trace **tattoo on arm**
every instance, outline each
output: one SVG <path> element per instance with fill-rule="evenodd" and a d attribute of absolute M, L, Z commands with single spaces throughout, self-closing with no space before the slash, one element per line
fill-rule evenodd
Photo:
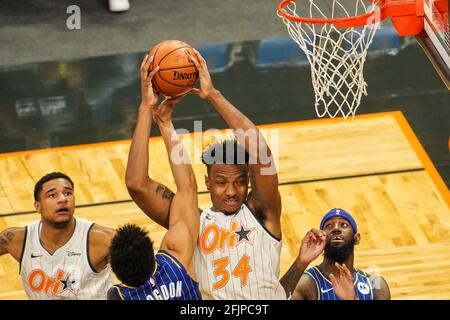
<path fill-rule="evenodd" d="M 159 185 L 156 188 L 156 194 L 161 193 L 163 199 L 171 200 L 174 196 L 174 193 L 169 189 L 165 186 L 161 184 L 157 184 Z"/>
<path fill-rule="evenodd" d="M 287 297 L 289 298 L 296 287 L 305 269 L 300 268 L 297 264 L 297 263 L 294 262 L 287 272 L 286 272 L 280 280 L 281 285 L 282 285 L 285 290 Z"/>
<path fill-rule="evenodd" d="M 0 234 L 0 245 L 5 245 L 10 241 L 13 239 L 14 235 L 13 231 L 9 229 L 1 233 Z"/>

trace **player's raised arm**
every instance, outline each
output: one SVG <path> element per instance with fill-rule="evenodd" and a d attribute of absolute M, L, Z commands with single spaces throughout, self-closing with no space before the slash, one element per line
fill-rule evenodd
<path fill-rule="evenodd" d="M 158 100 L 158 95 L 154 92 L 151 79 L 158 70 L 158 66 L 150 74 L 149 70 L 150 64 L 153 58 L 147 55 L 142 62 L 140 69 L 142 99 L 139 108 L 138 118 L 129 153 L 126 174 L 126 182 L 127 188 L 132 198 L 145 214 L 163 227 L 168 228 L 169 224 L 168 219 L 170 204 L 174 195 L 172 191 L 162 184 L 150 178 L 148 174 L 149 164 L 149 140 L 152 121 L 152 112 L 151 108 L 157 104 Z"/>
<path fill-rule="evenodd" d="M 280 217 L 281 213 L 281 198 L 278 189 L 278 178 L 273 157 L 264 137 L 254 124 L 216 89 L 214 87 L 205 60 L 198 51 L 194 49 L 195 55 L 192 59 L 198 69 L 201 88 L 192 91 L 202 98 L 210 101 L 215 108 L 234 132 L 237 139 L 245 148 L 250 156 L 250 178 L 252 189 L 248 197 L 248 204 L 253 210 L 262 215 L 263 220 L 267 228 L 276 236 L 281 237 Z"/>
<path fill-rule="evenodd" d="M 302 293 L 305 289 L 305 285 L 308 285 L 310 282 L 306 280 L 302 281 L 300 279 L 310 263 L 316 259 L 323 251 L 326 244 L 326 236 L 325 232 L 313 228 L 309 231 L 306 234 L 302 241 L 298 256 L 290 268 L 280 280 L 280 282 L 285 290 L 287 297 L 292 295 L 292 299 L 301 299 Z"/>
<path fill-rule="evenodd" d="M 190 161 L 189 156 L 178 136 L 173 126 L 171 118 L 174 103 L 178 102 L 180 98 L 175 99 L 165 99 L 159 107 L 153 107 L 153 115 L 162 135 L 168 155 L 168 158 L 177 189 L 170 208 L 169 223 L 169 229 L 161 246 L 176 252 L 178 257 L 188 269 L 192 258 L 198 237 L 200 220 L 198 210 L 197 189 L 197 185 L 195 177 Z"/>
<path fill-rule="evenodd" d="M 195 176 L 190 161 L 189 156 L 178 136 L 172 124 L 171 115 L 173 111 L 173 105 L 181 99 L 182 98 L 172 99 L 166 98 L 159 107 L 153 106 L 152 108 L 153 116 L 161 132 L 162 137 L 168 154 L 168 158 L 177 189 L 177 193 L 189 193 L 190 196 L 197 193 L 197 186 Z M 197 195 L 193 198 L 197 199 Z"/>

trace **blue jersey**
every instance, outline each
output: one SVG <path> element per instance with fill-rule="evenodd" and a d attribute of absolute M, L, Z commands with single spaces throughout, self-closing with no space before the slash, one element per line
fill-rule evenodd
<path fill-rule="evenodd" d="M 117 290 L 118 294 L 122 300 L 201 300 L 202 298 L 199 289 L 199 284 L 190 277 L 184 267 L 174 256 L 163 250 L 159 250 L 155 256 L 156 260 L 155 270 L 152 276 L 141 287 L 137 288 L 130 287 L 123 284 L 118 284 L 114 286 Z"/>
<path fill-rule="evenodd" d="M 319 266 L 315 266 L 315 267 L 308 269 L 305 273 L 311 277 L 312 277 L 316 285 L 317 300 L 341 300 L 335 293 L 331 281 L 324 271 Z M 375 291 L 374 286 L 369 275 L 365 272 L 361 270 L 354 269 L 354 286 L 356 295 L 359 300 L 375 300 Z"/>

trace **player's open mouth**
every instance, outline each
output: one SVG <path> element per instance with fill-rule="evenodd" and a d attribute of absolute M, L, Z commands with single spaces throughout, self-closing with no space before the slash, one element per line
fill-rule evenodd
<path fill-rule="evenodd" d="M 334 236 L 331 238 L 331 242 L 344 242 L 343 238 L 340 236 Z"/>
<path fill-rule="evenodd" d="M 56 213 L 61 214 L 65 214 L 69 213 L 69 209 L 66 207 L 65 208 L 61 208 L 56 211 Z"/>

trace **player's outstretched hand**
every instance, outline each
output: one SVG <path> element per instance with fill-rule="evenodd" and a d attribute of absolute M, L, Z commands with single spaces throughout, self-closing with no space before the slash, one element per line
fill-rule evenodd
<path fill-rule="evenodd" d="M 213 85 L 211 77 L 208 70 L 206 61 L 198 51 L 194 47 L 193 49 L 194 55 L 190 56 L 195 65 L 199 73 L 200 89 L 194 88 L 190 91 L 204 99 L 207 99 L 210 95 L 215 89 Z"/>
<path fill-rule="evenodd" d="M 142 62 L 140 67 L 141 89 L 141 105 L 148 107 L 156 106 L 159 97 L 157 92 L 153 89 L 152 80 L 154 76 L 159 70 L 159 66 L 157 66 L 151 73 L 149 69 L 151 63 L 155 57 L 147 54 L 144 58 Z"/>
<path fill-rule="evenodd" d="M 152 108 L 152 113 L 154 121 L 156 122 L 158 126 L 166 126 L 171 124 L 172 120 L 173 106 L 181 100 L 185 95 L 175 98 L 171 98 L 167 97 L 161 102 L 159 106 L 154 105 L 150 108 Z"/>

